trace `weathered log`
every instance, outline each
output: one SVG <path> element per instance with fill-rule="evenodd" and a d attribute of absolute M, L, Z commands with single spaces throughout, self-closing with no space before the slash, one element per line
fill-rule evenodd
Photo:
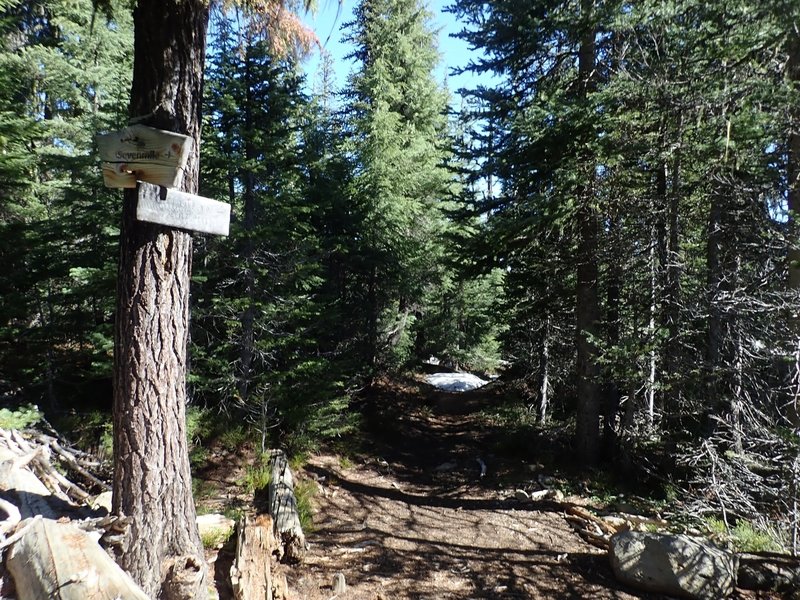
<path fill-rule="evenodd" d="M 39 515 L 48 518 L 58 519 L 65 516 L 82 518 L 92 516 L 86 504 L 89 494 L 57 471 L 50 460 L 50 445 L 40 444 L 35 440 L 28 440 L 17 431 L 0 429 L 0 490 L 5 498 L 16 506 L 23 519 Z"/>
<path fill-rule="evenodd" d="M 741 588 L 751 590 L 785 593 L 795 592 L 800 589 L 800 558 L 787 555 L 782 555 L 770 553 L 756 554 L 746 554 L 739 555 L 739 565 L 737 575 L 737 585 Z"/>
<path fill-rule="evenodd" d="M 231 582 L 235 600 L 273 600 L 271 578 L 271 559 L 275 544 L 272 519 L 266 515 L 260 515 L 253 520 L 244 515 L 237 523 L 237 542 L 235 559 L 230 572 Z"/>
<path fill-rule="evenodd" d="M 58 505 L 62 500 L 53 496 L 51 492 L 33 472 L 28 468 L 28 464 L 34 460 L 38 450 L 23 456 L 15 455 L 5 450 L 0 455 L 0 490 L 6 500 L 15 506 L 22 520 L 39 515 L 50 518 L 58 518 L 62 515 Z"/>
<path fill-rule="evenodd" d="M 615 534 L 618 530 L 613 526 L 583 507 L 576 505 L 570 505 L 565 508 L 566 513 L 580 518 L 587 522 L 595 524 L 601 531 L 603 533 L 609 536 Z"/>
<path fill-rule="evenodd" d="M 281 451 L 273 451 L 272 458 L 271 479 L 269 485 L 269 510 L 274 523 L 274 530 L 279 546 L 278 550 L 279 558 L 295 562 L 301 561 L 305 552 L 305 540 L 300 521 L 294 490 L 294 480 L 285 454 Z"/>
<path fill-rule="evenodd" d="M 68 523 L 60 523 L 54 520 L 38 517 L 20 522 L 19 532 L 25 532 L 10 546 L 5 566 L 13 579 L 19 600 L 148 600 L 146 595 L 97 543 L 89 534 Z"/>

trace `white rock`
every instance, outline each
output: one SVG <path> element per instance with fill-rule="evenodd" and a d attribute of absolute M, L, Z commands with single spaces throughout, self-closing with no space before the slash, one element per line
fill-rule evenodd
<path fill-rule="evenodd" d="M 736 555 L 714 546 L 704 539 L 681 535 L 627 531 L 615 534 L 610 540 L 609 555 L 613 571 L 621 582 L 646 591 L 680 597 L 713 600 L 730 597 L 734 590 L 738 565 Z"/>
<path fill-rule="evenodd" d="M 333 594 L 338 595 L 342 594 L 347 590 L 346 581 L 344 575 L 341 573 L 336 573 L 334 577 L 333 586 Z"/>
<path fill-rule="evenodd" d="M 105 491 L 100 494 L 93 499 L 91 505 L 92 509 L 98 510 L 102 508 L 106 509 L 109 514 L 112 512 L 112 491 Z"/>
<path fill-rule="evenodd" d="M 452 392 L 460 392 L 467 391 L 481 387 L 488 382 L 474 375 L 467 373 L 436 373 L 427 376 L 427 382 L 431 385 L 439 389 Z"/>
<path fill-rule="evenodd" d="M 234 526 L 234 520 L 226 517 L 223 514 L 210 514 L 197 515 L 197 522 L 199 531 L 201 536 L 205 534 L 212 534 L 215 532 L 219 532 L 228 537 Z"/>

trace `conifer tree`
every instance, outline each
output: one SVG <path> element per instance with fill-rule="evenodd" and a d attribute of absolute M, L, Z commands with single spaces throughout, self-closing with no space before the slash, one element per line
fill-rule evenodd
<path fill-rule="evenodd" d="M 2 196 L 0 244 L 5 267 L 0 280 L 0 348 L 6 378 L 24 386 L 27 393 L 53 410 L 65 410 L 74 399 L 96 396 L 101 404 L 108 403 L 110 385 L 93 394 L 89 385 L 110 376 L 116 229 L 117 194 L 104 188 L 96 162 L 94 134 L 121 124 L 130 84 L 132 33 L 131 16 L 120 10 L 113 20 L 95 10 L 92 1 L 70 2 L 49 0 L 40 2 L 12 2 L 5 4 L 0 21 L 0 123 L 0 192 Z"/>
<path fill-rule="evenodd" d="M 350 197 L 352 211 L 357 215 L 358 236 L 348 249 L 352 297 L 364 308 L 362 355 L 371 366 L 388 365 L 406 356 L 410 346 L 408 332 L 426 286 L 436 280 L 437 240 L 446 226 L 441 211 L 448 196 L 451 177 L 444 165 L 447 144 L 446 97 L 432 74 L 438 60 L 435 36 L 429 23 L 430 14 L 415 0 L 363 0 L 355 10 L 355 21 L 344 26 L 352 31 L 347 38 L 355 47 L 356 70 L 350 79 L 346 105 L 351 118 L 352 148 L 357 164 Z"/>
<path fill-rule="evenodd" d="M 336 415 L 341 411 L 333 354 L 328 330 L 336 321 L 336 309 L 325 305 L 331 300 L 324 283 L 331 256 L 330 244 L 337 244 L 336 186 L 347 180 L 332 154 L 337 142 L 325 131 L 324 116 L 318 115 L 301 88 L 303 81 L 292 58 L 274 56 L 268 39 L 231 14 L 217 14 L 213 22 L 206 89 L 206 119 L 202 190 L 228 199 L 234 208 L 230 239 L 207 241 L 199 251 L 203 264 L 196 269 L 197 288 L 193 326 L 193 388 L 197 400 L 249 419 L 267 436 L 267 431 L 292 434 L 296 439 L 337 428 Z"/>

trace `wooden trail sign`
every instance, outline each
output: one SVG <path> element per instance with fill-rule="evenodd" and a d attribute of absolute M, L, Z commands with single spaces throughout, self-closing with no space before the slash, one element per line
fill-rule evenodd
<path fill-rule="evenodd" d="M 183 173 L 193 146 L 193 139 L 188 136 L 140 125 L 133 125 L 118 131 L 96 135 L 102 163 L 102 170 L 106 187 L 117 188 L 135 188 L 139 180 L 167 187 L 179 187 L 182 182 Z"/>
<path fill-rule="evenodd" d="M 137 211 L 136 216 L 138 220 L 194 231 L 227 236 L 229 232 L 230 212 L 230 205 L 219 201 L 139 181 Z"/>

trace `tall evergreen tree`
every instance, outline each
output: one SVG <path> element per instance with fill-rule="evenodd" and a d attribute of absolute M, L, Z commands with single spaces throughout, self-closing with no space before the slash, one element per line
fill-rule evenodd
<path fill-rule="evenodd" d="M 534 280 L 520 285 L 518 307 L 531 306 L 531 290 L 537 279 L 547 282 L 543 297 L 553 298 L 560 285 L 573 279 L 572 287 L 558 291 L 573 296 L 573 309 L 566 302 L 548 303 L 561 311 L 556 321 L 574 320 L 574 360 L 576 411 L 576 447 L 583 460 L 591 462 L 599 457 L 600 375 L 598 349 L 600 338 L 600 258 L 603 249 L 599 196 L 603 149 L 599 135 L 605 117 L 597 96 L 609 54 L 608 15 L 614 6 L 596 6 L 593 1 L 572 2 L 550 1 L 522 4 L 462 1 L 456 4 L 455 11 L 472 29 L 462 34 L 467 41 L 484 49 L 485 57 L 474 68 L 479 71 L 495 71 L 505 82 L 491 90 L 479 88 L 474 94 L 488 107 L 493 158 L 485 163 L 484 177 L 496 180 L 501 192 L 488 198 L 478 209 L 488 216 L 489 248 L 510 271 L 509 285 L 525 275 Z M 575 269 L 574 276 L 554 278 L 546 271 L 557 266 L 562 249 L 544 244 L 542 253 L 532 253 L 531 246 L 550 240 L 566 245 Z M 553 322 L 552 310 L 539 313 L 537 330 L 545 332 Z M 545 260 L 532 271 L 528 260 L 537 254 Z M 549 335 L 541 335 L 540 344 L 549 344 Z"/>
<path fill-rule="evenodd" d="M 332 245 L 337 243 L 336 217 L 331 206 L 337 202 L 336 186 L 347 180 L 331 153 L 336 144 L 325 131 L 324 119 L 302 91 L 303 80 L 293 59 L 274 56 L 269 40 L 236 15 L 221 13 L 213 21 L 206 99 L 207 124 L 205 134 L 202 188 L 207 194 L 227 197 L 234 207 L 230 239 L 209 241 L 200 250 L 202 265 L 195 271 L 198 287 L 193 332 L 193 387 L 197 400 L 249 418 L 267 435 L 267 429 L 289 433 L 302 444 L 305 434 L 330 433 L 338 428 L 337 419 L 342 407 L 331 340 L 323 321 L 330 326 L 335 320 L 325 283 Z"/>
<path fill-rule="evenodd" d="M 130 83 L 132 32 L 131 17 L 121 10 L 113 20 L 96 11 L 92 2 L 45 1 L 37 2 L 13 2 L 6 4 L 0 15 L 0 72 L 5 82 L 0 88 L 0 192 L 3 206 L 0 210 L 0 250 L 6 268 L 0 276 L 0 353 L 5 377 L 24 387 L 33 400 L 44 400 L 48 408 L 63 410 L 77 398 L 100 395 L 103 403 L 110 397 L 110 385 L 99 395 L 88 384 L 110 376 L 116 227 L 117 195 L 103 187 L 95 156 L 94 135 L 121 123 Z"/>
<path fill-rule="evenodd" d="M 796 389 L 788 385 L 794 361 L 794 339 L 786 335 L 786 311 L 795 291 L 785 289 L 780 265 L 788 248 L 791 284 L 792 222 L 784 223 L 783 202 L 792 200 L 794 176 L 791 124 L 796 90 L 792 58 L 796 37 L 782 29 L 775 15 L 786 8 L 780 1 L 755 11 L 752 2 L 643 2 L 634 6 L 610 2 L 476 2 L 460 0 L 454 10 L 469 26 L 462 36 L 486 54 L 473 68 L 500 74 L 506 81 L 493 89 L 475 89 L 484 140 L 475 156 L 479 176 L 500 184 L 471 208 L 485 215 L 483 256 L 507 267 L 506 290 L 513 323 L 530 314 L 532 325 L 524 332 L 510 327 L 507 342 L 513 358 L 549 384 L 556 357 L 560 374 L 578 368 L 578 385 L 560 388 L 561 399 L 574 393 L 578 431 L 576 446 L 583 456 L 596 446 L 600 407 L 609 448 L 635 456 L 637 441 L 656 433 L 660 441 L 690 449 L 666 454 L 696 467 L 699 483 L 711 469 L 726 473 L 726 501 L 756 519 L 763 499 L 740 489 L 743 481 L 760 481 L 773 501 L 781 502 L 786 491 L 731 457 L 793 455 L 777 427 L 790 416 Z M 578 329 L 575 340 L 554 357 L 547 333 L 555 325 L 562 341 L 571 321 Z M 543 332 L 536 340 L 542 361 L 523 361 L 527 332 Z M 541 406 L 549 404 L 542 385 Z M 580 300 L 571 309 L 568 298 Z"/>
<path fill-rule="evenodd" d="M 344 26 L 352 31 L 346 39 L 355 46 L 356 70 L 350 78 L 347 109 L 351 116 L 352 149 L 357 165 L 350 198 L 352 212 L 357 215 L 358 236 L 348 249 L 352 296 L 364 308 L 362 355 L 371 366 L 388 365 L 407 355 L 409 344 L 409 325 L 419 307 L 426 286 L 436 282 L 437 241 L 446 227 L 441 211 L 448 196 L 451 177 L 444 164 L 447 145 L 446 96 L 435 80 L 433 72 L 438 60 L 435 35 L 429 23 L 430 13 L 416 0 L 363 0 L 355 10 L 355 21 Z"/>

